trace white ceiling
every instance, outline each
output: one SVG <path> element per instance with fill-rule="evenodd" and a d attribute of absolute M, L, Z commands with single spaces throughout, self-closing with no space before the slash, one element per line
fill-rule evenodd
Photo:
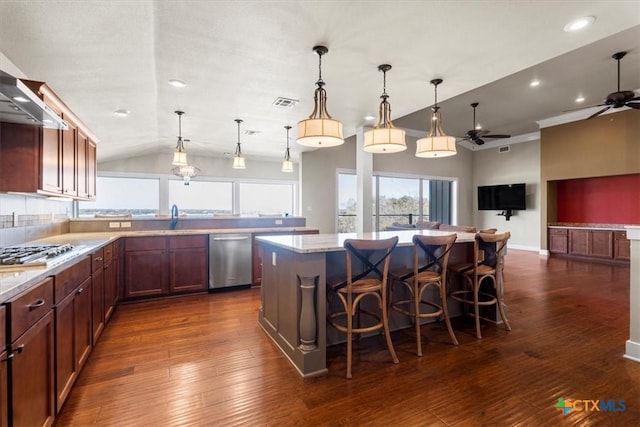
<path fill-rule="evenodd" d="M 433 103 L 433 88 L 428 82 L 436 76 L 445 79 L 438 91 L 446 132 L 460 137 L 472 126 L 471 102 L 479 102 L 478 121 L 493 132 L 517 135 L 537 130 L 536 120 L 558 115 L 564 110 L 579 107 L 573 101 L 579 93 L 586 98 L 584 105 L 598 104 L 608 93 L 616 91 L 616 65 L 610 54 L 623 50 L 630 52 L 622 61 L 622 91 L 640 88 L 640 1 L 303 1 L 146 1 L 142 0 L 98 1 L 0 1 L 0 50 L 26 77 L 47 82 L 99 138 L 99 162 L 159 151 L 170 153 L 174 148 L 179 126 L 174 110 L 183 110 L 182 136 L 191 140 L 186 149 L 191 154 L 217 156 L 233 151 L 237 140 L 236 117 L 244 120 L 242 129 L 259 131 L 257 135 L 241 137 L 243 151 L 248 158 L 281 158 L 285 152 L 285 125 L 292 125 L 292 153 L 295 157 L 303 148 L 294 144 L 296 123 L 311 113 L 319 62 L 311 47 L 322 43 L 330 49 L 322 62 L 330 115 L 344 123 L 345 137 L 354 134 L 357 126 L 369 124 L 362 118 L 369 113 L 376 116 L 383 79 L 376 66 L 387 62 L 394 67 L 387 75 L 387 88 L 396 124 L 426 132 L 428 124 L 426 109 Z M 597 18 L 594 24 L 579 33 L 563 32 L 565 23 L 587 14 Z M 278 95 L 301 101 L 294 109 L 284 109 L 271 105 Z M 167 84 L 169 79 L 181 79 L 189 85 L 181 90 Z M 132 111 L 125 119 L 112 115 L 118 108 Z M 527 85 L 532 78 L 539 78 L 542 84 L 534 90 Z"/>

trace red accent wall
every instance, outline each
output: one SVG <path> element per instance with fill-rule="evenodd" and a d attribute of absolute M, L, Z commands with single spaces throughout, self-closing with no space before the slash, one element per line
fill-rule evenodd
<path fill-rule="evenodd" d="M 593 223 L 604 224 L 640 224 L 640 174 L 557 181 L 557 222 Z"/>

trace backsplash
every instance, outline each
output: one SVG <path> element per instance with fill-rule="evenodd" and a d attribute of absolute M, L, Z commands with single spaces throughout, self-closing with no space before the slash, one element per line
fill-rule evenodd
<path fill-rule="evenodd" d="M 48 199 L 43 197 L 33 197 L 26 195 L 0 194 L 0 247 L 14 245 L 55 235 L 69 232 L 69 220 L 72 210 L 72 202 Z"/>

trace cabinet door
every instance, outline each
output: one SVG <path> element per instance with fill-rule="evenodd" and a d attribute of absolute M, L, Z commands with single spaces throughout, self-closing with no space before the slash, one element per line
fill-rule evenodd
<path fill-rule="evenodd" d="M 164 295 L 168 293 L 167 267 L 167 252 L 164 250 L 150 250 L 146 251 L 125 251 L 125 280 L 124 297 L 129 298 Z"/>
<path fill-rule="evenodd" d="M 67 130 L 62 131 L 62 178 L 63 194 L 70 196 L 77 196 L 77 128 L 71 121 L 67 120 L 68 125 L 69 125 Z"/>
<path fill-rule="evenodd" d="M 92 321 L 93 345 L 95 346 L 104 328 L 104 274 L 102 266 L 92 273 L 91 299 L 92 301 Z"/>
<path fill-rule="evenodd" d="M 608 230 L 590 230 L 590 240 L 589 255 L 594 257 L 605 258 L 613 258 L 613 232 Z"/>
<path fill-rule="evenodd" d="M 105 323 L 109 320 L 112 315 L 116 305 L 118 297 L 117 267 L 118 263 L 116 259 L 112 259 L 111 261 L 107 261 L 104 266 L 104 303 Z"/>
<path fill-rule="evenodd" d="M 170 292 L 174 293 L 192 291 L 205 291 L 208 287 L 208 249 L 203 247 L 201 248 L 192 248 L 172 249 L 170 252 L 170 261 L 169 265 L 170 271 Z"/>
<path fill-rule="evenodd" d="M 10 364 L 10 373 L 12 378 L 10 392 L 12 405 L 11 410 L 13 426 L 51 426 L 55 418 L 54 399 L 55 395 L 54 382 L 54 341 L 53 314 L 51 310 L 12 343 L 10 350 L 13 355 Z"/>
<path fill-rule="evenodd" d="M 98 169 L 97 164 L 98 160 L 97 153 L 96 144 L 91 141 L 87 145 L 87 198 L 92 200 L 96 198 L 96 174 Z"/>
<path fill-rule="evenodd" d="M 614 234 L 614 259 L 621 260 L 630 261 L 630 241 L 626 237 L 626 232 L 622 231 L 615 231 Z"/>
<path fill-rule="evenodd" d="M 568 252 L 567 229 L 549 229 L 549 252 L 554 253 L 561 253 L 565 254 Z"/>
<path fill-rule="evenodd" d="M 71 293 L 56 305 L 54 309 L 55 317 L 56 379 L 56 413 L 60 410 L 66 398 L 69 393 L 78 373 L 74 343 L 75 333 L 74 326 L 75 322 L 74 305 L 75 293 Z"/>
<path fill-rule="evenodd" d="M 77 136 L 77 174 L 76 172 L 77 180 L 77 194 L 79 198 L 87 199 L 88 197 L 88 146 L 88 138 L 80 131 L 78 131 Z"/>
<path fill-rule="evenodd" d="M 8 427 L 8 410 L 9 406 L 8 399 L 8 365 L 7 352 L 3 350 L 0 354 L 0 427 Z"/>
<path fill-rule="evenodd" d="M 41 189 L 45 191 L 60 194 L 62 193 L 62 176 L 61 172 L 62 158 L 62 152 L 61 131 L 57 129 L 42 128 L 41 167 Z M 59 116 L 62 113 L 53 105 L 49 104 L 49 107 L 53 109 Z"/>
<path fill-rule="evenodd" d="M 575 255 L 588 256 L 590 251 L 589 250 L 589 230 L 577 229 L 569 229 L 569 254 Z"/>
<path fill-rule="evenodd" d="M 75 291 L 74 308 L 75 320 L 74 324 L 75 336 L 75 359 L 77 363 L 79 372 L 81 367 L 85 365 L 92 348 L 92 340 L 93 336 L 92 329 L 92 278 L 88 277 Z"/>

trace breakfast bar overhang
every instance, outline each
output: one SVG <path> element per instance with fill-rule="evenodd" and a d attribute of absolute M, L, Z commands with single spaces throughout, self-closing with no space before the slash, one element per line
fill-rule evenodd
<path fill-rule="evenodd" d="M 259 323 L 262 328 L 303 377 L 318 375 L 327 372 L 326 355 L 326 346 L 345 339 L 334 330 L 328 330 L 326 319 L 326 288 L 327 278 L 346 277 L 344 242 L 348 238 L 365 239 L 383 239 L 398 235 L 400 241 L 391 256 L 391 268 L 411 267 L 412 263 L 412 237 L 417 234 L 426 235 L 445 235 L 451 232 L 432 230 L 409 230 L 371 233 L 358 233 L 272 236 L 257 237 L 262 257 L 263 269 L 261 292 L 261 306 L 259 310 Z M 450 263 L 468 262 L 473 259 L 474 233 L 458 232 L 456 242 L 450 256 Z M 397 329 L 409 326 L 405 319 L 397 317 L 392 319 L 391 329 Z M 458 305 L 449 303 L 451 317 L 462 313 Z"/>

